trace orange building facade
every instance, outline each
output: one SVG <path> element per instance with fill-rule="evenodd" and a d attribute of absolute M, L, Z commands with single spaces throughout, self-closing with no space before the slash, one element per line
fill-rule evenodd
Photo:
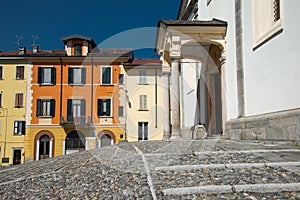
<path fill-rule="evenodd" d="M 65 51 L 55 51 L 39 52 L 28 57 L 31 80 L 27 87 L 28 88 L 27 101 L 30 105 L 31 110 L 27 110 L 26 125 L 26 131 L 24 147 L 26 153 L 25 158 L 26 161 L 43 159 L 89 149 L 98 148 L 125 140 L 125 125 L 122 121 L 123 115 L 123 105 L 119 102 L 123 97 L 119 86 L 123 84 L 123 77 L 121 73 L 122 63 L 130 61 L 133 57 L 132 52 L 127 49 L 117 49 L 103 50 L 97 49 L 96 45 L 92 38 L 85 37 L 78 35 L 74 35 L 62 39 L 65 45 Z"/>

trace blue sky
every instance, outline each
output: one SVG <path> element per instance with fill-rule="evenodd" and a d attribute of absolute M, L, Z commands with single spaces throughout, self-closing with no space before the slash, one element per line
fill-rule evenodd
<path fill-rule="evenodd" d="M 180 0 L 152 0 L 148 1 L 134 0 L 129 0 L 125 1 L 121 0 L 87 0 L 83 1 L 73 0 L 55 0 L 49 1 L 31 0 L 25 1 L 17 0 L 1 1 L 0 14 L 1 21 L 0 24 L 0 51 L 13 51 L 18 49 L 18 45 L 14 44 L 17 40 L 16 36 L 22 36 L 21 45 L 31 50 L 33 41 L 32 35 L 38 36 L 37 42 L 42 50 L 57 49 L 63 49 L 62 37 L 74 34 L 79 34 L 94 38 L 95 42 L 102 47 L 121 47 L 136 48 L 138 42 L 142 40 L 148 44 L 139 48 L 154 47 L 155 39 L 155 28 L 159 19 L 176 19 L 180 3 Z M 135 57 L 151 57 L 153 50 L 138 51 Z"/>

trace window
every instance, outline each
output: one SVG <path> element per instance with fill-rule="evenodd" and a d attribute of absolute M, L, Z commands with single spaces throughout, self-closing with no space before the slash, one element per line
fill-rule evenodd
<path fill-rule="evenodd" d="M 0 93 L 0 107 L 2 107 L 2 93 Z"/>
<path fill-rule="evenodd" d="M 23 93 L 16 93 L 15 96 L 15 107 L 19 107 L 17 108 L 22 107 L 23 107 Z"/>
<path fill-rule="evenodd" d="M 71 121 L 77 123 L 81 123 L 81 124 L 85 122 L 85 100 L 83 99 L 68 99 L 67 102 L 67 121 Z"/>
<path fill-rule="evenodd" d="M 3 78 L 3 66 L 0 66 L 0 80 L 4 79 Z"/>
<path fill-rule="evenodd" d="M 138 122 L 138 138 L 139 142 L 141 140 L 148 140 L 148 122 Z"/>
<path fill-rule="evenodd" d="M 139 84 L 147 84 L 147 71 L 143 70 L 140 70 L 139 73 Z"/>
<path fill-rule="evenodd" d="M 124 74 L 119 74 L 119 85 L 123 85 L 124 83 Z"/>
<path fill-rule="evenodd" d="M 111 116 L 111 99 L 98 99 L 98 115 L 99 117 L 104 116 Z"/>
<path fill-rule="evenodd" d="M 112 84 L 112 67 L 108 66 L 110 67 L 102 67 L 102 77 L 101 75 L 102 79 L 102 84 L 106 84 L 108 85 Z"/>
<path fill-rule="evenodd" d="M 16 135 L 25 135 L 25 121 L 14 121 L 14 132 L 12 132 Z"/>
<path fill-rule="evenodd" d="M 147 95 L 140 95 L 139 98 L 139 105 L 140 107 L 139 106 L 140 110 L 147 110 Z"/>
<path fill-rule="evenodd" d="M 282 17 L 283 15 L 282 11 L 283 12 L 280 0 L 252 0 L 252 15 L 253 25 L 252 23 L 253 29 L 253 47 L 254 49 L 260 46 L 282 32 L 283 28 L 283 21 Z"/>
<path fill-rule="evenodd" d="M 16 69 L 16 79 L 19 80 L 23 80 L 24 78 L 24 66 L 17 66 Z"/>
<path fill-rule="evenodd" d="M 80 44 L 75 44 L 74 47 L 74 56 L 82 56 L 82 45 Z"/>
<path fill-rule="evenodd" d="M 87 83 L 86 82 L 86 69 L 81 67 L 79 68 L 78 68 L 73 67 L 68 69 L 68 84 L 75 84 L 73 85 L 79 84 L 79 85 Z"/>
<path fill-rule="evenodd" d="M 119 117 L 123 117 L 124 115 L 124 107 L 123 106 L 119 106 L 118 109 L 118 115 Z"/>
<path fill-rule="evenodd" d="M 36 113 L 37 117 L 54 117 L 55 115 L 55 99 L 38 99 L 37 102 L 37 109 Z"/>
<path fill-rule="evenodd" d="M 50 85 L 54 85 L 56 81 L 56 69 L 53 67 L 39 67 L 38 70 L 38 83 L 41 84 Z"/>

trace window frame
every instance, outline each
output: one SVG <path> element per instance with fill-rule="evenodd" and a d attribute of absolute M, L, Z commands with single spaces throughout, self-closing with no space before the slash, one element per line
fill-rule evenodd
<path fill-rule="evenodd" d="M 113 85 L 113 67 L 111 66 L 102 66 L 101 69 L 101 85 Z M 105 67 L 106 68 L 110 68 L 110 83 L 103 83 L 103 75 Z"/>
<path fill-rule="evenodd" d="M 50 67 L 38 67 L 38 83 L 41 85 L 55 85 L 56 83 L 56 68 L 52 66 Z M 45 82 L 44 78 L 45 80 L 45 71 L 46 69 L 50 69 L 50 83 L 46 82 Z"/>
<path fill-rule="evenodd" d="M 82 98 L 83 99 L 77 99 L 79 98 L 74 99 L 67 99 L 67 121 L 75 121 L 73 117 L 80 118 L 80 124 L 83 124 L 85 122 L 86 118 L 86 100 Z M 77 102 L 77 100 L 80 101 L 80 116 L 74 116 L 74 111 L 73 109 L 74 103 L 72 102 L 76 100 Z"/>
<path fill-rule="evenodd" d="M 112 117 L 113 115 L 113 105 L 112 98 L 101 98 L 97 100 L 97 113 L 98 117 Z M 108 111 L 106 111 L 104 115 L 103 112 L 103 103 L 104 99 L 106 102 L 108 99 L 109 103 L 109 108 L 108 106 L 105 108 L 110 110 Z M 102 100 L 102 105 L 101 103 Z M 109 114 L 106 114 L 107 113 Z"/>
<path fill-rule="evenodd" d="M 276 0 L 263 1 L 259 0 L 252 0 L 252 43 L 253 51 L 255 50 L 275 37 L 282 32 L 283 32 L 284 26 L 284 22 L 283 15 L 284 17 L 283 8 L 283 1 L 281 0 L 279 2 L 279 8 L 280 12 L 279 14 L 280 18 L 276 20 L 274 18 L 274 3 Z M 261 17 L 262 13 L 264 13 L 264 17 Z M 258 8 L 259 4 L 262 8 Z M 262 22 L 262 19 L 266 21 Z"/>
<path fill-rule="evenodd" d="M 0 109 L 2 106 L 2 102 L 3 94 L 4 93 L 0 92 Z"/>
<path fill-rule="evenodd" d="M 15 108 L 20 108 L 24 107 L 24 93 L 15 93 Z M 20 99 L 19 95 L 22 95 L 21 106 L 19 101 L 21 100 Z"/>
<path fill-rule="evenodd" d="M 124 76 L 125 78 L 124 74 L 119 74 L 119 78 L 118 81 L 119 85 L 124 85 Z"/>
<path fill-rule="evenodd" d="M 138 141 L 145 141 L 149 140 L 149 123 L 147 122 L 138 122 Z M 147 127 L 147 129 L 144 128 Z M 146 129 L 146 133 L 145 131 Z"/>
<path fill-rule="evenodd" d="M 51 118 L 55 117 L 55 99 L 37 99 L 36 112 L 36 116 L 40 118 Z M 49 104 L 49 114 L 48 112 L 45 116 L 44 113 L 44 102 L 50 103 Z"/>
<path fill-rule="evenodd" d="M 147 75 L 147 70 L 139 70 L 139 85 L 147 85 L 148 84 Z"/>
<path fill-rule="evenodd" d="M 16 66 L 16 77 L 15 75 L 16 80 L 24 80 L 25 78 L 25 74 L 24 76 L 25 70 L 25 66 L 21 65 L 23 66 Z"/>
<path fill-rule="evenodd" d="M 147 95 L 143 94 L 144 95 L 139 95 L 139 111 L 148 111 L 148 107 L 147 109 L 148 105 L 148 99 Z"/>
<path fill-rule="evenodd" d="M 83 47 L 82 49 L 83 45 L 80 43 L 75 43 L 74 46 L 74 56 L 82 56 L 83 53 L 82 52 Z M 80 47 L 80 49 L 76 49 L 79 47 Z"/>
<path fill-rule="evenodd" d="M 25 135 L 25 134 L 26 126 L 25 128 L 26 123 L 25 121 L 17 120 L 15 120 L 14 123 L 13 135 Z M 21 133 L 20 131 L 21 128 Z"/>
<path fill-rule="evenodd" d="M 86 68 L 82 66 L 73 66 L 68 68 L 68 84 L 71 85 L 85 85 L 86 83 Z M 74 69 L 76 69 L 80 70 L 80 73 L 81 79 L 80 83 L 74 83 Z"/>

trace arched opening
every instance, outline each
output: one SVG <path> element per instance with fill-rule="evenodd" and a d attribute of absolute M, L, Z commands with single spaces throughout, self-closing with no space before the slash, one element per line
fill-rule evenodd
<path fill-rule="evenodd" d="M 39 160 L 53 157 L 54 155 L 54 142 L 55 142 L 53 133 L 52 133 L 49 131 L 43 130 L 45 131 L 40 131 L 35 137 L 35 146 L 34 151 L 35 149 L 34 158 L 35 160 Z"/>
<path fill-rule="evenodd" d="M 84 151 L 85 149 L 85 139 L 84 134 L 79 131 L 75 130 L 71 132 L 66 136 L 66 142 L 65 146 L 66 150 L 66 154 L 74 153 L 75 152 Z"/>
<path fill-rule="evenodd" d="M 207 42 L 195 42 L 184 44 L 181 48 L 181 56 L 182 54 L 181 62 L 183 61 L 181 68 L 181 73 L 185 74 L 186 72 L 183 70 L 188 70 L 188 64 L 193 65 L 195 69 L 197 76 L 197 81 L 195 84 L 197 89 L 195 95 L 189 98 L 197 99 L 197 108 L 193 110 L 195 110 L 194 123 L 195 125 L 199 124 L 204 126 L 209 136 L 215 135 L 219 135 L 223 133 L 223 109 L 222 88 L 225 86 L 222 86 L 222 62 L 220 61 L 222 52 L 222 47 L 219 45 Z M 190 108 L 191 104 L 184 104 L 182 101 L 182 105 Z M 184 98 L 185 102 L 190 102 L 192 99 L 185 99 Z M 187 91 L 183 91 L 183 95 L 187 93 Z M 183 75 L 186 79 L 188 76 Z M 190 80 L 186 81 L 190 84 Z M 191 116 L 190 113 L 187 118 Z M 182 113 L 183 116 L 186 113 Z"/>
<path fill-rule="evenodd" d="M 113 132 L 106 130 L 102 131 L 97 135 L 97 147 L 100 148 L 106 146 L 110 146 L 114 144 L 115 142 L 115 136 Z"/>

